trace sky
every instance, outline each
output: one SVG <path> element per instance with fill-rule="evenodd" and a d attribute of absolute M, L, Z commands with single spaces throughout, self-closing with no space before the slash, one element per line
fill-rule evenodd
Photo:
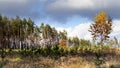
<path fill-rule="evenodd" d="M 40 26 L 41 23 L 49 24 L 53 27 L 54 27 L 58 30 L 67 30 L 68 34 L 69 37 L 73 37 L 76 36 L 80 38 L 81 39 L 91 39 L 91 35 L 89 31 L 88 33 L 89 25 L 93 23 L 93 19 L 95 15 L 99 13 L 100 11 L 104 11 L 107 12 L 108 15 L 112 17 L 113 21 L 113 30 L 111 34 L 110 35 L 111 38 L 116 37 L 119 39 L 120 39 L 120 5 L 120 0 L 0 0 L 0 14 L 7 16 L 11 18 L 12 17 L 20 16 L 22 18 L 28 18 L 30 17 L 34 21 L 36 25 Z"/>

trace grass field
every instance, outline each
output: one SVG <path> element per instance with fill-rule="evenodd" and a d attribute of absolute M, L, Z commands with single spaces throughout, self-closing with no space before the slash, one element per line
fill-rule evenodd
<path fill-rule="evenodd" d="M 43 48 L 35 49 L 21 50 L 15 49 L 11 51 L 10 52 L 7 48 L 5 54 L 6 54 L 4 59 L 0 58 L 0 68 L 120 68 L 120 49 L 118 48 L 111 48 L 107 46 L 94 46 L 90 47 L 86 46 L 68 47 L 64 46 L 65 47 L 58 46 L 56 47 Z"/>

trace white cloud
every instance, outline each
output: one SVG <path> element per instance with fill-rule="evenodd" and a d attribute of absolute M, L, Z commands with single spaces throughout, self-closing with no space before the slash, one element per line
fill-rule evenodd
<path fill-rule="evenodd" d="M 67 29 L 68 35 L 69 37 L 73 37 L 76 36 L 83 39 L 90 39 L 91 37 L 89 32 L 88 31 L 90 24 L 90 22 L 86 23 L 83 23 L 76 26 L 72 28 Z"/>
<path fill-rule="evenodd" d="M 52 20 L 59 22 L 66 22 L 68 18 L 73 16 L 77 15 L 82 17 L 93 18 L 94 15 L 100 11 L 104 10 L 105 11 L 111 16 L 114 18 L 120 18 L 120 8 L 119 10 L 120 6 L 120 0 L 0 0 L 0 13 L 7 16 L 15 17 L 16 15 L 24 17 L 32 17 L 38 19 L 43 19 L 48 17 Z"/>
<path fill-rule="evenodd" d="M 110 35 L 110 36 L 114 37 L 114 36 L 120 39 L 120 20 L 114 20 L 113 23 L 113 27 L 112 25 L 113 30 Z"/>
<path fill-rule="evenodd" d="M 68 35 L 68 37 L 75 37 L 76 36 L 80 38 L 80 39 L 84 39 L 91 40 L 92 38 L 91 33 L 87 30 L 90 28 L 90 24 L 94 22 L 88 22 L 86 23 L 82 23 L 74 27 L 64 28 L 57 28 L 57 30 L 60 30 L 58 31 L 66 29 L 65 30 L 67 31 Z M 112 25 L 113 30 L 110 35 L 110 38 L 117 37 L 120 41 L 120 20 L 114 20 L 113 23 L 113 27 Z"/>
<path fill-rule="evenodd" d="M 65 30 L 67 31 L 68 37 L 75 37 L 76 36 L 80 38 L 81 39 L 86 39 L 90 40 L 91 38 L 90 32 L 88 31 L 89 27 L 92 22 L 88 22 L 86 23 L 82 23 L 74 27 L 64 28 L 55 28 L 59 31 L 66 29 Z"/>
<path fill-rule="evenodd" d="M 120 13 L 119 15 L 120 8 L 119 10 L 120 6 L 120 0 L 56 0 L 52 2 L 48 4 L 47 3 L 46 10 L 47 12 L 52 15 L 59 15 L 57 16 L 62 15 L 70 16 L 77 15 L 84 17 L 92 18 L 92 16 L 93 16 L 97 13 L 101 11 L 105 11 L 111 16 L 114 18 L 120 18 Z"/>
<path fill-rule="evenodd" d="M 51 9 L 64 9 L 62 8 L 66 9 L 64 8 L 70 9 L 68 8 L 73 9 L 99 9 L 106 8 L 110 8 L 114 7 L 115 8 L 119 8 L 120 4 L 119 5 L 120 0 L 55 0 L 57 1 L 51 3 L 51 5 L 50 3 L 48 7 Z"/>
<path fill-rule="evenodd" d="M 49 5 L 49 7 L 52 7 L 49 9 L 53 8 L 51 9 L 56 9 L 59 8 L 57 9 L 62 8 L 75 8 L 73 9 L 86 8 L 94 6 L 93 5 L 92 1 L 90 0 L 58 0 L 54 2 Z M 86 4 L 87 2 L 87 6 Z"/>

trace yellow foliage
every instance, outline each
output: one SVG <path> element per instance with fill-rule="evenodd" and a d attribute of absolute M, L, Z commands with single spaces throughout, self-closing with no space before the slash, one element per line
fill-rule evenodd
<path fill-rule="evenodd" d="M 102 23 L 100 22 L 105 22 L 106 20 L 106 14 L 107 16 L 106 12 L 103 11 L 101 12 L 96 16 L 95 17 L 94 19 L 97 24 Z"/>
<path fill-rule="evenodd" d="M 103 44 L 103 42 L 109 38 L 109 34 L 111 33 L 112 29 L 112 20 L 110 16 L 107 16 L 107 13 L 103 11 L 101 12 L 94 17 L 94 24 L 93 24 L 90 26 L 90 30 L 89 30 L 92 34 L 93 35 L 93 39 L 96 39 L 94 40 L 99 39 L 100 40 L 99 44 L 100 42 L 102 46 Z"/>

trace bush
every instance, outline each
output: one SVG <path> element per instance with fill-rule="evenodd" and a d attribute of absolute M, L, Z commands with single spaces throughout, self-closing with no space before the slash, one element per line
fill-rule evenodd
<path fill-rule="evenodd" d="M 102 55 L 99 51 L 98 53 L 95 53 L 95 57 L 96 55 L 95 61 L 94 61 L 97 66 L 99 66 L 104 63 L 105 63 L 104 58 L 103 60 Z"/>

